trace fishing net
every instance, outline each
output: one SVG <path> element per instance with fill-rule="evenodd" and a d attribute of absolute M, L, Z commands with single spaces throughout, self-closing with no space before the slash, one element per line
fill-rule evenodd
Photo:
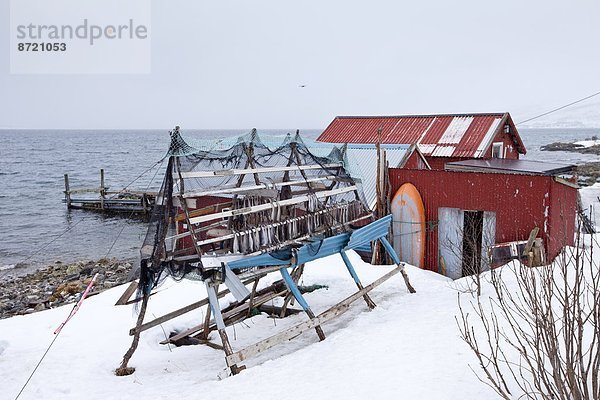
<path fill-rule="evenodd" d="M 370 215 L 361 187 L 350 174 L 345 147 L 322 143 L 304 141 L 298 133 L 281 136 L 259 136 L 255 130 L 240 137 L 215 140 L 183 140 L 177 127 L 172 133 L 166 172 L 151 218 L 149 228 L 141 250 L 140 289 L 148 292 L 167 276 L 175 278 L 202 279 L 209 270 L 223 268 L 223 262 L 250 255 L 268 253 L 281 258 L 289 257 L 289 249 L 306 243 L 311 238 L 317 252 L 320 242 L 314 240 L 347 231 L 354 224 L 365 222 Z"/>

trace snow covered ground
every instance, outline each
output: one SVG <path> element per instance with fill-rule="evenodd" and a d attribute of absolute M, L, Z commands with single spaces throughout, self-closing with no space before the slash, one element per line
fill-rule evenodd
<path fill-rule="evenodd" d="M 399 274 L 372 291 L 372 297 L 379 307 L 370 312 L 362 300 L 355 302 L 347 313 L 323 326 L 327 339 L 320 343 L 312 330 L 245 363 L 248 369 L 236 376 L 226 377 L 223 352 L 204 346 L 169 347 L 158 344 L 170 331 L 195 325 L 204 319 L 204 310 L 197 310 L 142 333 L 139 347 L 130 363 L 137 371 L 131 376 L 117 377 L 112 373 L 132 341 L 127 331 L 135 324 L 136 316 L 131 306 L 113 306 L 126 287 L 117 287 L 86 300 L 80 311 L 65 327 L 20 398 L 25 399 L 129 399 L 140 398 L 163 399 L 202 398 L 287 399 L 336 398 L 495 399 L 495 393 L 478 380 L 469 367 L 479 371 L 476 359 L 460 338 L 455 319 L 458 312 L 457 296 L 469 284 L 468 278 L 452 281 L 438 274 L 407 266 L 407 272 L 418 293 L 409 295 Z M 0 321 L 0 399 L 14 399 L 27 378 L 54 337 L 53 330 L 69 315 L 72 305 Z M 305 295 L 317 315 L 357 290 L 338 255 L 307 264 L 302 285 L 321 284 L 330 287 Z M 150 300 L 146 320 L 206 297 L 203 283 L 188 281 L 179 282 L 167 281 Z M 306 319 L 303 313 L 280 320 L 275 320 L 261 314 L 227 329 L 234 349 L 240 349 Z M 364 283 L 369 283 L 388 272 L 390 267 L 365 265 L 355 253 L 348 253 Z M 598 205 L 599 184 L 581 190 L 583 206 Z M 277 274 L 271 274 L 262 285 L 278 278 Z M 483 296 L 491 294 L 491 289 L 487 284 L 483 289 Z M 218 334 L 212 333 L 211 339 L 219 344 Z M 223 304 L 233 300 L 225 296 Z"/>
<path fill-rule="evenodd" d="M 592 208 L 592 212 L 591 216 L 593 224 L 600 228 L 597 223 L 600 223 L 600 183 L 595 183 L 594 185 L 586 187 L 581 188 L 579 191 L 581 197 L 583 208 L 589 212 L 590 207 Z"/>
<path fill-rule="evenodd" d="M 171 329 L 188 327 L 203 320 L 203 311 L 198 310 L 143 333 L 139 348 L 130 363 L 137 371 L 129 377 L 117 377 L 112 373 L 130 344 L 129 329 L 136 321 L 131 306 L 113 306 L 125 287 L 118 287 L 86 300 L 82 308 L 64 329 L 22 395 L 20 399 L 43 399 L 106 398 L 123 399 L 144 398 L 161 399 L 204 398 L 285 399 L 338 398 L 403 398 L 436 399 L 495 398 L 494 393 L 479 381 L 467 365 L 477 368 L 476 360 L 459 337 L 454 317 L 457 313 L 457 290 L 464 282 L 453 282 L 435 273 L 408 267 L 408 274 L 418 293 L 409 295 L 399 274 L 371 292 L 378 307 L 370 312 L 362 301 L 357 301 L 345 315 L 322 326 L 328 338 L 319 343 L 314 332 L 308 332 L 247 362 L 248 369 L 237 375 L 218 380 L 225 369 L 223 353 L 205 346 L 168 347 L 158 344 Z M 59 308 L 0 321 L 0 399 L 14 398 L 53 338 L 53 331 L 70 312 L 71 305 Z M 324 284 L 330 287 L 308 294 L 307 299 L 317 314 L 356 290 L 339 256 L 333 256 L 311 263 L 305 270 L 303 285 Z M 168 281 L 150 301 L 147 315 L 151 318 L 204 297 L 203 285 L 197 282 L 186 281 L 178 283 Z M 271 335 L 306 318 L 302 313 L 282 320 L 274 320 L 262 314 L 228 330 L 235 350 Z M 364 282 L 368 283 L 388 272 L 391 268 L 366 265 L 352 252 L 351 258 Z M 212 339 L 218 343 L 218 335 L 212 333 Z"/>

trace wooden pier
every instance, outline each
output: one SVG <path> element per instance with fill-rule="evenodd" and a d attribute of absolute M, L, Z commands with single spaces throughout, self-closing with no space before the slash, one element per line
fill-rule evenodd
<path fill-rule="evenodd" d="M 109 191 L 109 187 L 105 186 L 105 178 L 104 169 L 100 169 L 100 186 L 93 188 L 71 188 L 68 174 L 64 174 L 64 182 L 65 188 L 64 193 L 65 197 L 62 201 L 67 204 L 67 209 L 80 209 L 104 213 L 130 213 L 138 215 L 149 215 L 153 209 L 157 193 L 155 192 L 126 190 L 118 191 Z M 97 197 L 90 197 L 85 194 L 98 193 Z"/>

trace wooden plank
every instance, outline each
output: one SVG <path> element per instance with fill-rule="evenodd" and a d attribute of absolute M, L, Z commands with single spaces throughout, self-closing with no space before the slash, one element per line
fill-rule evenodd
<path fill-rule="evenodd" d="M 291 244 L 300 243 L 321 232 L 321 230 L 317 230 L 312 233 L 308 234 L 292 239 L 282 242 L 272 246 L 267 247 L 253 253 L 245 254 L 245 256 L 250 256 L 262 254 L 282 248 Z M 346 222 L 332 226 L 326 226 L 334 230 L 342 227 L 348 225 L 367 219 L 373 218 L 372 212 L 368 214 Z M 197 260 L 200 258 L 196 255 L 187 255 L 179 256 L 170 254 L 166 260 L 187 261 Z M 224 237 L 219 238 L 222 240 L 228 239 Z M 281 267 L 276 267 L 274 268 L 278 269 Z M 262 272 L 265 269 L 261 269 Z"/>
<path fill-rule="evenodd" d="M 219 242 L 225 240 L 234 238 L 236 236 L 233 234 L 223 236 L 204 240 L 198 242 L 198 245 L 204 245 Z M 296 238 L 290 240 L 279 244 L 274 247 L 282 247 L 283 244 L 288 244 L 302 240 L 308 239 L 310 237 L 315 235 L 318 231 Z M 373 215 L 369 214 L 369 215 L 358 218 L 347 222 L 343 224 L 339 224 L 334 226 L 327 226 L 327 228 L 338 228 L 358 221 L 364 219 L 370 218 Z M 263 253 L 270 250 L 273 247 L 269 247 L 253 253 L 247 255 L 255 255 Z M 277 226 L 282 225 L 288 223 L 288 220 L 283 222 L 278 222 L 273 224 L 273 226 Z M 240 236 L 241 235 L 246 233 L 239 232 Z M 301 217 L 295 217 L 298 218 L 303 218 Z M 314 213 L 313 215 L 318 213 Z"/>
<path fill-rule="evenodd" d="M 120 190 L 122 191 L 108 191 L 109 187 L 105 187 L 107 196 L 112 195 L 129 194 L 134 195 L 138 195 L 140 196 L 145 195 L 149 197 L 156 197 L 158 194 L 158 192 L 146 191 L 126 190 L 127 191 Z"/>
<path fill-rule="evenodd" d="M 253 168 L 235 169 L 223 170 L 205 171 L 183 172 L 181 178 L 198 178 L 220 176 L 225 176 L 240 175 L 262 173 L 294 171 L 300 171 L 322 169 L 339 168 L 343 167 L 341 163 L 330 163 L 332 164 L 318 165 L 288 166 L 282 167 L 273 167 Z M 174 175 L 174 178 L 179 178 L 179 175 Z"/>
<path fill-rule="evenodd" d="M 309 183 L 317 182 L 327 180 L 331 180 L 336 177 L 332 175 L 328 175 L 328 176 L 312 178 L 292 181 L 272 183 L 264 183 L 256 185 L 237 187 L 231 187 L 212 190 L 203 190 L 184 193 L 185 198 L 205 196 L 220 194 L 229 194 L 262 189 L 269 189 L 277 187 L 292 186 L 292 185 L 305 186 Z"/>
<path fill-rule="evenodd" d="M 569 180 L 556 176 L 554 178 L 555 182 L 571 187 L 576 189 L 580 189 L 580 187 L 577 183 L 571 182 Z"/>
<path fill-rule="evenodd" d="M 218 207 L 228 207 L 232 205 L 231 201 L 227 201 L 229 202 L 225 202 L 219 203 L 193 210 L 190 210 L 190 217 L 194 217 L 207 214 L 209 213 L 213 213 Z M 177 222 L 185 220 L 185 216 L 182 214 L 180 214 L 175 217 L 175 219 Z"/>
<path fill-rule="evenodd" d="M 79 188 L 70 190 L 71 195 L 72 194 L 81 193 L 100 193 L 102 189 L 98 188 Z"/>
<path fill-rule="evenodd" d="M 303 312 L 301 309 L 285 308 L 279 306 L 275 306 L 266 304 L 264 304 L 258 307 L 259 311 L 267 314 L 271 317 L 276 318 L 282 318 L 297 314 Z"/>
<path fill-rule="evenodd" d="M 125 305 L 133 294 L 137 289 L 138 285 L 138 281 L 132 281 L 130 284 L 115 304 L 115 306 L 121 305 Z"/>
<path fill-rule="evenodd" d="M 191 218 L 190 217 L 190 223 L 195 224 L 217 219 L 221 219 L 238 215 L 243 215 L 272 209 L 272 205 L 269 203 L 255 206 L 232 210 L 223 211 L 207 215 Z M 328 197 L 340 194 L 351 192 L 357 190 L 356 186 L 352 185 L 344 188 L 335 189 L 328 191 L 322 191 L 314 194 L 318 198 Z M 284 200 L 278 202 L 279 207 L 296 204 L 308 201 L 309 196 L 302 196 L 300 197 Z"/>
<path fill-rule="evenodd" d="M 277 227 L 281 225 L 285 225 L 293 222 L 294 221 L 300 221 L 307 218 L 308 216 L 324 214 L 328 213 L 341 207 L 335 206 L 330 208 L 318 211 L 313 213 L 291 218 L 289 218 L 284 221 L 278 222 L 274 222 L 267 224 L 262 225 L 262 227 Z M 209 244 L 218 242 L 223 240 L 230 239 L 235 237 L 235 233 L 230 233 L 225 235 L 214 238 L 208 239 L 198 242 L 201 245 Z M 191 233 L 188 231 L 171 236 L 168 237 L 164 240 L 171 240 L 178 239 L 189 236 Z M 201 227 L 200 231 L 209 229 L 223 225 L 224 224 L 223 220 L 209 225 Z M 245 231 L 241 231 L 237 233 L 240 235 L 245 235 L 248 233 Z"/>
<path fill-rule="evenodd" d="M 166 314 L 153 320 L 143 324 L 140 327 L 140 332 L 161 324 L 167 321 L 177 317 L 193 310 L 199 308 L 208 304 L 208 300 L 207 298 L 200 301 L 196 302 L 184 307 Z M 260 275 L 253 277 L 250 279 L 243 281 L 244 285 L 248 284 L 265 276 L 267 274 L 260 274 Z M 217 293 L 217 298 L 221 298 L 229 293 L 229 289 L 226 289 Z M 133 335 L 134 327 L 130 331 L 130 335 Z"/>
<path fill-rule="evenodd" d="M 171 342 L 196 333 L 203 330 L 204 326 L 204 323 L 202 323 L 179 333 L 179 334 L 171 337 L 167 340 L 161 341 L 160 344 L 166 344 Z M 279 292 L 272 292 L 259 296 L 254 299 L 254 307 L 257 307 L 277 297 L 284 295 L 287 291 L 287 289 Z M 244 303 L 228 311 L 222 313 L 223 320 L 227 320 L 241 313 L 245 314 L 249 308 L 249 302 L 244 302 Z M 215 329 L 215 323 L 212 319 L 210 329 Z"/>
<path fill-rule="evenodd" d="M 530 253 L 533 246 L 535 240 L 539 232 L 539 228 L 538 227 L 534 227 L 530 233 L 528 240 L 524 248 L 522 255 L 524 257 L 529 257 L 529 253 Z"/>
<path fill-rule="evenodd" d="M 314 328 L 342 314 L 348 310 L 351 303 L 352 303 L 393 276 L 400 272 L 401 268 L 397 267 L 361 290 L 348 297 L 331 308 L 325 311 L 314 318 L 290 328 L 226 357 L 226 361 L 229 366 L 237 364 L 255 355 L 265 351 L 274 346 L 294 338 L 306 331 Z"/>
<path fill-rule="evenodd" d="M 108 205 L 141 205 L 141 199 L 104 199 L 104 203 Z M 92 204 L 99 204 L 101 200 L 99 199 L 88 199 L 83 198 L 79 199 L 71 199 L 71 203 Z"/>

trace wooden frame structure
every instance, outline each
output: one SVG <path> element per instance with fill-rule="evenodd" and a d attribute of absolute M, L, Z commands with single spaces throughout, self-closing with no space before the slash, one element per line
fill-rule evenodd
<path fill-rule="evenodd" d="M 184 161 L 196 168 L 210 156 L 182 141 L 177 128 L 172 134 L 171 155 L 162 189 L 157 200 L 155 229 L 150 229 L 155 244 L 146 258 L 143 253 L 138 297 L 141 302 L 137 324 L 130 331 L 133 341 L 116 373 L 123 376 L 134 371 L 127 364 L 137 346 L 141 332 L 203 306 L 208 306 L 205 321 L 164 341 L 172 343 L 188 338 L 223 349 L 228 367 L 233 375 L 245 367 L 239 364 L 253 355 L 314 328 L 320 340 L 326 339 L 321 324 L 344 313 L 353 302 L 362 297 L 370 309 L 376 307 L 368 292 L 399 272 L 403 275 L 408 291 L 414 292 L 404 268 L 386 237 L 390 229 L 391 215 L 357 228 L 351 225 L 373 218 L 366 208 L 357 187 L 345 171 L 340 156 L 314 157 L 298 136 L 278 148 L 285 158 L 274 152 L 263 158 L 256 157 L 254 143 L 261 144 L 254 131 L 249 142 L 239 142 L 226 154 L 234 166 L 227 169 L 201 170 L 186 168 Z M 297 284 L 306 263 L 332 254 L 339 254 L 358 289 L 356 293 L 319 315 L 314 314 Z M 245 349 L 234 351 L 227 336 L 226 327 L 248 317 L 253 309 L 258 308 L 277 297 L 285 297 L 279 314 L 284 315 L 292 298 L 300 305 L 309 320 Z M 144 316 L 151 290 L 164 272 L 182 271 L 193 272 L 205 283 L 207 298 L 144 323 Z M 364 287 L 345 251 L 370 246 L 372 242 L 380 243 L 397 267 L 371 284 Z M 214 206 L 197 208 L 188 201 L 216 194 L 230 196 L 215 200 Z M 257 291 L 258 281 L 269 272 L 280 272 L 282 279 L 263 289 Z M 226 308 L 221 309 L 218 299 L 230 292 L 236 300 Z M 216 178 L 232 182 L 212 186 L 194 180 Z M 220 347 L 208 341 L 208 334 L 216 329 L 221 340 Z M 265 165 L 264 160 L 272 160 L 278 156 L 277 166 Z M 249 184 L 244 185 L 244 177 L 253 177 Z M 180 249 L 183 239 L 188 246 Z M 227 290 L 218 291 L 223 283 Z M 273 178 L 273 174 L 282 174 L 278 179 Z M 270 152 L 263 145 L 262 152 Z"/>

